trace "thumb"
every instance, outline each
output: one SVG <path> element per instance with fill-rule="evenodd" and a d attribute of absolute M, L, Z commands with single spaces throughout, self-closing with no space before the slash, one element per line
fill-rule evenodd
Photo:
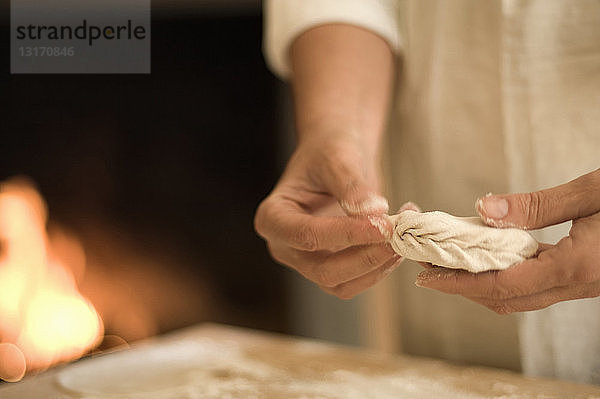
<path fill-rule="evenodd" d="M 476 209 L 482 219 L 489 225 L 496 227 L 515 227 L 527 229 L 536 229 L 591 215 L 600 211 L 600 168 L 567 183 L 551 188 L 535 192 L 516 194 L 488 195 L 477 200 Z"/>
<path fill-rule="evenodd" d="M 16 382 L 21 380 L 24 376 L 26 372 L 26 362 L 25 357 L 21 349 L 14 344 L 6 342 L 0 343 L 0 379 L 9 382 Z"/>
<path fill-rule="evenodd" d="M 338 201 L 343 210 L 349 215 L 380 215 L 388 212 L 389 208 L 388 201 L 375 190 L 372 187 L 365 178 L 359 167 L 349 162 L 323 164 L 324 169 L 321 173 L 321 179 L 323 184 Z"/>

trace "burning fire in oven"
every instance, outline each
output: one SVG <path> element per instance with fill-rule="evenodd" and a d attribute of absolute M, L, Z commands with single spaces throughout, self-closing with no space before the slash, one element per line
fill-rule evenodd
<path fill-rule="evenodd" d="M 28 182 L 16 180 L 0 184 L 0 378 L 9 381 L 19 381 L 27 371 L 40 371 L 54 364 L 78 358 L 100 343 L 103 335 L 103 323 L 96 309 L 78 290 L 78 280 L 83 274 L 85 267 L 85 257 L 82 247 L 74 240 L 65 235 L 48 236 L 46 228 L 47 213 L 44 201 L 35 189 Z"/>

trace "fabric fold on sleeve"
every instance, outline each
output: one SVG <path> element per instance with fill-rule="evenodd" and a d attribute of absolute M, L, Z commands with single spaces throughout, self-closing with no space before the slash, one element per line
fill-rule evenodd
<path fill-rule="evenodd" d="M 263 50 L 268 65 L 274 73 L 284 80 L 290 73 L 290 68 L 288 56 L 290 46 L 294 39 L 303 32 L 314 26 L 330 23 L 345 23 L 361 27 L 374 32 L 385 40 L 396 53 L 401 47 L 399 20 L 399 0 L 264 0 L 264 31 Z"/>

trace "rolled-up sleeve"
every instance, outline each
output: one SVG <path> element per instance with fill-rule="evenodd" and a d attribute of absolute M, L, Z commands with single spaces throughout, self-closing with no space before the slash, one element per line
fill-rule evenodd
<path fill-rule="evenodd" d="M 386 40 L 394 51 L 398 51 L 402 45 L 399 30 L 399 7 L 398 0 L 264 0 L 264 6 L 265 28 L 263 48 L 267 63 L 274 73 L 283 79 L 289 75 L 290 69 L 288 56 L 291 43 L 301 33 L 314 26 L 329 23 L 345 23 L 359 26 L 374 32 Z"/>

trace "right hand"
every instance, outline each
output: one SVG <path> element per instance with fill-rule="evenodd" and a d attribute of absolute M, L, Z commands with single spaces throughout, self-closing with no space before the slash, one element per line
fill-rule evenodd
<path fill-rule="evenodd" d="M 373 285 L 388 275 L 402 260 L 387 242 L 392 232 L 392 224 L 387 220 L 388 202 L 376 191 L 378 176 L 376 162 L 366 154 L 359 140 L 348 135 L 342 136 L 332 134 L 324 135 L 312 134 L 298 145 L 276 187 L 260 205 L 255 216 L 255 229 L 265 240 L 274 259 L 293 268 L 327 292 L 344 299 L 349 299 Z"/>

